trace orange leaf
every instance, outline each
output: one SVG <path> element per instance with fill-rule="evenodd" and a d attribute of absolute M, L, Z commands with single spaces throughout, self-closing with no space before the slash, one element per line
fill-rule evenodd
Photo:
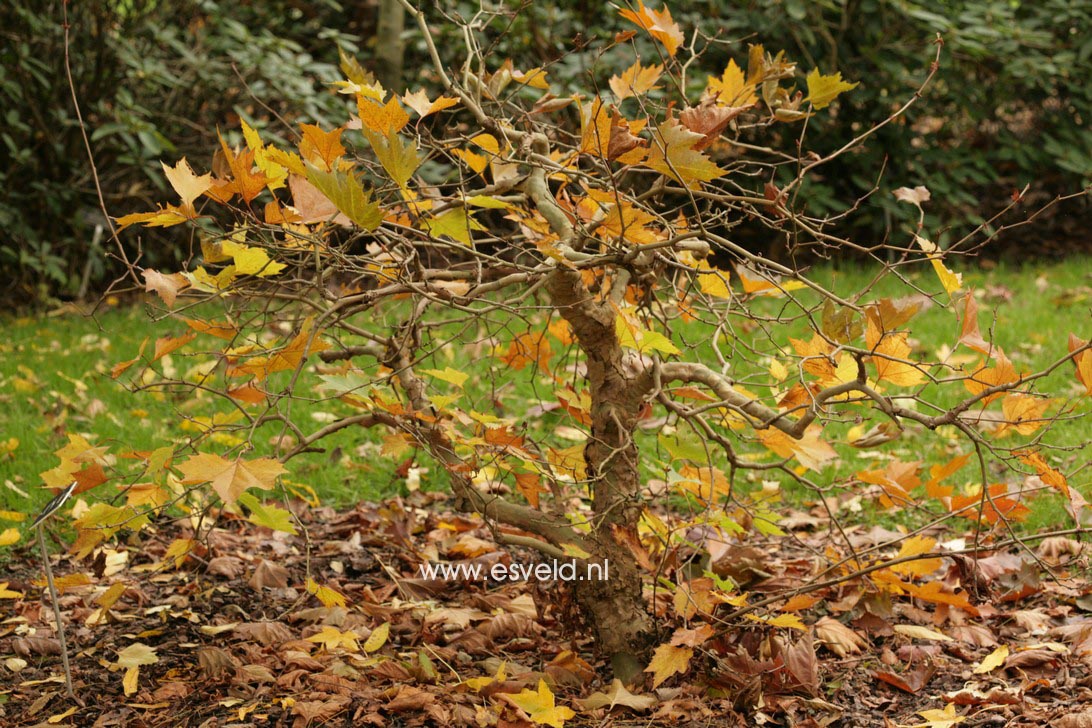
<path fill-rule="evenodd" d="M 619 11 L 621 16 L 648 31 L 651 36 L 662 43 L 670 56 L 675 56 L 679 46 L 684 42 L 685 38 L 680 28 L 673 20 L 669 9 L 665 5 L 661 11 L 655 11 L 647 8 L 642 0 L 638 0 L 638 10 L 623 9 Z"/>
<path fill-rule="evenodd" d="M 1092 396 L 1092 349 L 1088 349 L 1074 357 L 1073 361 L 1076 368 L 1076 375 L 1079 382 L 1085 386 L 1087 395 Z M 1071 333 L 1068 340 L 1068 348 L 1071 353 L 1081 349 L 1087 343 Z"/>
<path fill-rule="evenodd" d="M 196 336 L 196 332 L 192 331 L 188 331 L 177 337 L 162 337 L 158 339 L 155 344 L 155 350 L 151 361 L 157 361 L 161 358 L 192 341 Z"/>
<path fill-rule="evenodd" d="M 233 504 L 245 490 L 252 487 L 264 490 L 273 490 L 276 478 L 287 471 L 281 463 L 269 458 L 260 458 L 249 461 L 241 459 L 229 460 L 217 455 L 206 453 L 199 453 L 177 466 L 184 476 L 183 483 L 190 484 L 197 484 L 211 481 L 212 487 L 226 504 Z"/>
<path fill-rule="evenodd" d="M 685 673 L 689 668 L 689 664 L 693 654 L 693 649 L 688 647 L 681 647 L 669 644 L 661 644 L 655 651 L 651 662 L 644 672 L 650 672 L 654 675 L 652 689 L 656 688 L 672 675 Z"/>
<path fill-rule="evenodd" d="M 344 128 L 339 127 L 327 132 L 322 131 L 317 125 L 301 124 L 303 134 L 299 146 L 301 157 L 326 171 L 332 169 L 335 161 L 344 155 L 346 150 L 339 140 Z"/>
<path fill-rule="evenodd" d="M 399 132 L 409 122 L 409 117 L 398 101 L 396 97 L 392 96 L 385 106 L 363 97 L 358 97 L 358 111 L 363 127 L 384 137 Z"/>

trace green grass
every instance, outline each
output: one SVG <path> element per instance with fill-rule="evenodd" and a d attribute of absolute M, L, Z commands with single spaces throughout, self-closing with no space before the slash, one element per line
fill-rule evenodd
<path fill-rule="evenodd" d="M 117 457 L 128 451 L 183 444 L 200 434 L 192 419 L 232 412 L 231 404 L 204 393 L 153 390 L 132 393 L 123 385 L 141 377 L 139 363 L 116 380 L 109 377 L 112 365 L 135 357 L 145 337 L 150 351 L 156 338 L 185 332 L 185 323 L 172 319 L 154 321 L 143 306 L 103 307 L 94 318 L 71 312 L 35 317 L 0 317 L 4 337 L 0 352 L 0 508 L 32 513 L 50 497 L 41 486 L 40 474 L 58 464 L 54 451 L 66 444 L 68 433 L 79 433 Z M 963 270 L 965 283 L 986 293 L 980 300 L 980 324 L 1009 355 L 1018 369 L 1037 370 L 1064 353 L 1069 331 L 1088 337 L 1092 301 L 1092 258 L 1075 258 L 1063 263 Z M 555 401 L 553 380 L 544 373 L 512 372 L 497 361 L 483 337 L 491 337 L 502 346 L 526 329 L 526 324 L 495 318 L 457 322 L 431 333 L 434 353 L 421 368 L 450 366 L 472 375 L 461 407 L 508 417 L 534 435 L 553 435 L 558 426 L 576 424 L 560 410 L 523 417 L 530 407 Z M 399 492 L 404 484 L 393 472 L 406 453 L 394 458 L 380 453 L 382 433 L 353 427 L 341 431 L 320 443 L 325 452 L 305 454 L 291 461 L 288 481 L 312 487 L 324 502 L 340 505 Z M 968 446 L 953 439 L 910 427 L 900 439 L 881 449 L 863 452 L 837 444 L 843 459 L 818 477 L 819 484 L 842 493 L 853 471 L 885 465 L 884 457 L 940 463 Z M 273 410 L 291 417 L 306 433 L 353 409 L 315 389 L 319 374 L 311 361 L 297 390 L 305 400 L 277 400 Z M 1089 402 L 1085 397 L 1076 417 L 1057 424 L 1047 441 L 1059 447 L 1055 460 L 1068 469 L 1088 461 L 1092 429 Z M 909 323 L 917 354 L 932 360 L 941 346 L 954 347 L 960 331 L 953 315 L 937 304 Z M 759 335 L 738 330 L 718 343 L 731 357 L 733 376 L 743 381 L 766 366 L 765 358 L 746 352 L 751 345 L 775 353 Z M 157 363 L 158 372 L 184 377 L 219 342 L 200 339 Z M 814 273 L 813 279 L 839 292 L 854 292 L 869 284 L 873 275 L 867 270 L 823 268 Z M 1058 496 L 1037 499 L 1028 528 L 1055 527 L 1068 521 Z M 680 327 L 675 333 L 676 344 L 690 343 L 703 358 L 713 359 L 710 327 L 696 323 Z M 640 435 L 646 477 L 664 477 L 666 459 L 653 431 Z M 288 431 L 274 421 L 255 430 L 252 455 L 276 455 L 275 442 Z M 1065 365 L 1041 383 L 1041 392 L 1076 395 L 1072 365 Z M 944 406 L 965 396 L 961 385 L 942 391 L 924 390 L 923 397 Z M 788 349 L 789 336 L 808 336 L 802 323 L 772 330 L 773 344 Z M 888 277 L 865 300 L 907 294 L 907 287 Z M 239 445 L 239 434 L 226 433 L 202 447 L 222 452 Z M 931 269 L 917 269 L 909 281 L 933 292 L 938 288 Z M 426 460 L 425 487 L 444 487 L 439 468 Z M 756 311 L 774 316 L 784 302 L 772 299 L 757 301 Z M 851 424 L 835 424 L 823 436 L 838 444 Z M 785 485 L 787 497 L 801 504 L 816 496 Z M 116 495 L 119 478 L 91 494 L 105 500 Z M 865 503 L 866 513 L 895 521 L 913 518 L 904 514 L 881 514 Z M 270 391 L 287 386 L 288 373 L 272 376 Z M 802 291 L 800 301 L 815 302 L 815 295 Z M 1087 487 L 1087 469 L 1077 484 Z M 973 479 L 969 466 L 959 477 Z M 460 340 L 479 342 L 466 348 Z"/>

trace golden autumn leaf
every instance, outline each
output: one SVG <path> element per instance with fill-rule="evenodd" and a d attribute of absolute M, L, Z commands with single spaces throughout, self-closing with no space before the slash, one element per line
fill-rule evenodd
<path fill-rule="evenodd" d="M 643 164 L 687 186 L 694 186 L 703 181 L 711 181 L 725 175 L 726 171 L 715 164 L 703 153 L 695 147 L 706 138 L 703 134 L 692 132 L 676 120 L 669 119 L 659 124 L 653 135 L 653 141 Z"/>
<path fill-rule="evenodd" d="M 281 463 L 270 458 L 260 458 L 248 461 L 239 458 L 231 460 L 209 453 L 199 453 L 177 466 L 183 475 L 183 483 L 192 484 L 211 482 L 213 488 L 225 503 L 229 505 L 235 502 L 241 493 L 251 487 L 271 491 L 275 486 L 276 477 L 288 472 Z"/>
<path fill-rule="evenodd" d="M 1005 645 L 1000 645 L 982 660 L 973 670 L 973 674 L 986 674 L 996 669 L 1004 664 L 1009 654 L 1009 648 Z"/>
<path fill-rule="evenodd" d="M 732 59 L 729 62 L 720 78 L 708 76 L 707 94 L 714 98 L 716 104 L 729 107 L 748 107 L 754 105 L 757 101 L 754 83 L 748 83 L 741 68 Z"/>
<path fill-rule="evenodd" d="M 161 163 L 162 168 L 168 181 L 181 199 L 183 207 L 189 206 L 212 186 L 212 174 L 196 175 L 184 156 L 173 168 Z"/>
<path fill-rule="evenodd" d="M 673 20 L 669 9 L 665 6 L 657 12 L 645 6 L 643 0 L 638 0 L 638 10 L 632 10 L 627 8 L 619 11 L 621 16 L 649 32 L 651 36 L 662 43 L 670 56 L 675 56 L 680 45 L 684 42 L 685 38 L 680 28 Z"/>
<path fill-rule="evenodd" d="M 980 395 L 989 389 L 1018 382 L 1020 378 L 1012 363 L 999 349 L 994 352 L 995 366 L 991 367 L 981 367 L 964 378 L 964 387 L 973 395 Z M 997 391 L 984 396 L 981 400 L 984 406 L 1004 395 L 1004 391 Z"/>
<path fill-rule="evenodd" d="M 818 472 L 828 463 L 837 458 L 837 453 L 830 445 L 820 438 L 822 427 L 814 424 L 806 429 L 804 435 L 798 440 L 773 427 L 755 431 L 759 441 L 767 448 L 782 457 L 795 457 L 805 468 Z"/>
<path fill-rule="evenodd" d="M 402 130 L 409 121 L 409 117 L 398 101 L 397 97 L 392 96 L 385 105 L 362 97 L 358 97 L 358 111 L 362 128 L 384 137 L 394 134 Z"/>
<path fill-rule="evenodd" d="M 502 698 L 525 712 L 533 723 L 550 726 L 554 728 L 563 728 L 565 721 L 576 716 L 575 712 L 564 706 L 556 706 L 555 697 L 543 679 L 539 679 L 537 690 L 526 689 L 516 694 L 500 694 Z"/>
<path fill-rule="evenodd" d="M 1005 419 L 1000 425 L 997 431 L 999 437 L 1014 428 L 1021 435 L 1031 435 L 1045 423 L 1044 414 L 1053 402 L 1048 398 L 1035 397 L 1017 393 L 1006 394 L 1002 402 L 1002 409 Z"/>
<path fill-rule="evenodd" d="M 672 675 L 685 673 L 689 668 L 689 664 L 693 654 L 693 649 L 688 647 L 682 647 L 669 644 L 662 644 L 656 648 L 649 666 L 643 671 L 654 673 L 652 688 L 655 689 Z"/>
<path fill-rule="evenodd" d="M 615 75 L 610 78 L 609 83 L 611 89 L 619 101 L 631 97 L 643 95 L 649 91 L 657 88 L 656 84 L 662 74 L 664 69 L 663 65 L 642 66 L 638 60 L 620 75 Z"/>
<path fill-rule="evenodd" d="M 301 124 L 302 136 L 299 146 L 300 153 L 303 159 L 320 168 L 327 171 L 333 169 L 335 161 L 345 154 L 345 147 L 341 144 L 340 137 L 345 128 L 339 127 L 326 132 L 316 125 L 306 124 Z"/>
<path fill-rule="evenodd" d="M 1073 361 L 1076 368 L 1076 375 L 1077 379 L 1085 388 L 1088 395 L 1092 396 L 1092 349 L 1086 349 L 1074 357 Z M 1068 341 L 1068 348 L 1071 353 L 1079 350 L 1087 343 L 1074 334 L 1070 333 Z"/>
<path fill-rule="evenodd" d="M 351 652 L 359 652 L 361 648 L 357 640 L 361 637 L 354 630 L 341 631 L 334 626 L 324 625 L 319 632 L 306 638 L 309 641 L 319 644 L 328 652 L 341 649 Z"/>
<path fill-rule="evenodd" d="M 346 606 L 348 602 L 344 595 L 332 588 L 327 586 L 318 584 L 314 579 L 308 577 L 305 587 L 307 592 L 315 596 L 325 607 Z M 364 646 L 366 651 L 371 639 L 370 637 L 368 641 Z"/>
<path fill-rule="evenodd" d="M 850 83 L 843 81 L 840 72 L 828 75 L 822 75 L 816 67 L 806 77 L 808 92 L 805 102 L 810 102 L 814 109 L 819 110 L 825 108 L 842 93 L 857 87 L 858 83 Z"/>
<path fill-rule="evenodd" d="M 897 386 L 915 386 L 922 383 L 925 379 L 925 374 L 914 364 L 909 361 L 911 348 L 907 341 L 909 335 L 904 332 L 883 334 L 878 343 L 872 348 L 872 359 L 877 371 L 877 381 L 885 381 Z"/>

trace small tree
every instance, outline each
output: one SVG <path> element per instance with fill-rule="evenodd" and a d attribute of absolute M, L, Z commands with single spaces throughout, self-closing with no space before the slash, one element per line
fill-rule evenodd
<path fill-rule="evenodd" d="M 192 225 L 202 260 L 175 274 L 134 267 L 133 274 L 191 327 L 185 335 L 158 340 L 148 365 L 194 340 L 227 340 L 181 378 L 155 377 L 154 386 L 189 387 L 230 401 L 233 413 L 216 421 L 243 445 L 232 455 L 211 454 L 212 429 L 194 441 L 204 449 L 176 466 L 183 485 L 211 484 L 225 505 L 258 502 L 245 489 L 272 487 L 280 462 L 243 456 L 280 427 L 281 463 L 313 451 L 332 433 L 354 427 L 385 428 L 385 451 L 422 450 L 446 473 L 460 509 L 482 514 L 500 542 L 609 566 L 609 580 L 576 582 L 574 594 L 600 645 L 624 679 L 643 669 L 657 633 L 643 590 L 688 529 L 668 530 L 648 507 L 652 474 L 697 506 L 683 525 L 722 537 L 775 528 L 768 521 L 772 482 L 794 480 L 810 489 L 838 457 L 831 440 L 872 447 L 899 437 L 906 425 L 955 432 L 969 443 L 981 467 L 978 490 L 956 494 L 938 474 L 926 497 L 943 513 L 1002 528 L 1019 515 L 1020 500 L 988 473 L 988 458 L 1028 468 L 1082 504 L 1037 448 L 1041 427 L 1069 406 L 1034 390 L 1040 377 L 1071 360 L 1084 389 L 1092 390 L 1092 353 L 1076 337 L 1045 372 L 1023 373 L 978 328 L 976 302 L 944 260 L 977 249 L 993 227 L 939 251 L 919 224 L 906 241 L 860 244 L 831 233 L 839 218 L 808 215 L 807 186 L 829 161 L 864 144 L 875 129 L 862 129 L 830 156 L 808 153 L 808 123 L 857 85 L 811 68 L 801 85 L 795 63 L 758 45 L 701 83 L 702 38 L 687 39 L 667 10 L 621 10 L 629 28 L 605 44 L 603 57 L 635 59 L 603 88 L 579 97 L 553 97 L 546 68 L 519 70 L 479 54 L 479 21 L 465 23 L 466 60 L 459 70 L 444 65 L 423 12 L 405 5 L 428 47 L 442 95 L 391 95 L 348 57 L 338 91 L 355 103 L 356 117 L 339 129 L 303 125 L 297 149 L 271 147 L 244 121 L 241 149 L 222 140 L 209 174 L 197 175 L 185 160 L 164 169 L 181 202 L 119 219 L 122 225 Z M 961 321 L 957 343 L 975 353 L 974 364 L 922 360 L 905 325 L 925 305 L 947 306 Z M 806 264 L 838 253 L 882 264 L 873 285 L 840 294 L 807 272 Z M 909 503 L 917 470 L 859 472 L 857 479 L 878 484 L 889 503 Z M 337 418 L 312 431 L 292 416 L 292 401 L 317 396 L 344 403 Z M 761 231 L 789 251 L 780 261 L 733 241 L 735 228 Z M 538 392 L 540 411 L 504 413 L 501 390 L 510 385 Z M 928 260 L 940 286 L 910 281 L 903 271 Z M 325 362 L 320 392 L 301 385 L 305 364 Z M 926 187 L 901 188 L 899 198 L 920 208 L 930 198 Z M 894 278 L 916 297 L 898 299 L 873 292 Z M 749 494 L 739 485 L 746 471 L 757 471 L 768 487 Z M 1035 438 L 1031 448 L 996 442 L 1007 430 Z M 849 418 L 875 427 L 871 433 L 844 431 Z M 920 92 L 883 122 L 895 122 Z"/>

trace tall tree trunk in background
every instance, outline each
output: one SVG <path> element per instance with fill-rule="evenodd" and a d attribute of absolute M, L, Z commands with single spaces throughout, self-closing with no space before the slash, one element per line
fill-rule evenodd
<path fill-rule="evenodd" d="M 404 46 L 402 37 L 404 28 L 404 9 L 399 0 L 380 0 L 376 43 L 377 77 L 385 88 L 393 93 L 402 93 L 405 89 L 403 85 L 403 62 Z"/>

